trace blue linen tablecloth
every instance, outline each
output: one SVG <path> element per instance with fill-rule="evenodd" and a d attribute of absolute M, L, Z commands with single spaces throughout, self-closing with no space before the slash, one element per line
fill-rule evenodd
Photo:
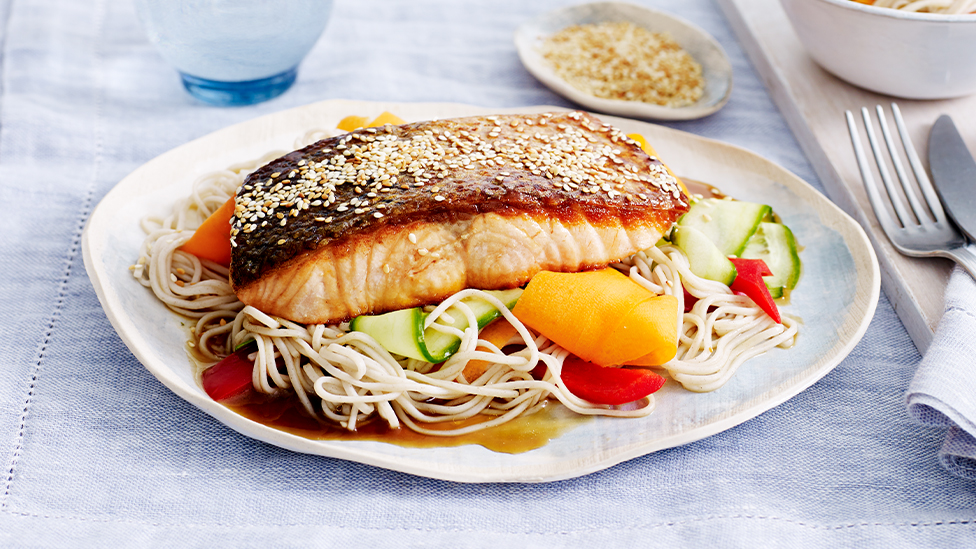
<path fill-rule="evenodd" d="M 581 478 L 545 484 L 461 484 L 431 480 L 344 461 L 293 453 L 239 436 L 169 392 L 138 363 L 109 324 L 85 272 L 79 246 L 81 229 L 96 203 L 125 175 L 154 156 L 219 128 L 279 110 L 331 98 L 397 101 L 445 101 L 492 107 L 569 104 L 540 85 L 520 65 L 511 39 L 518 23 L 569 1 L 339 0 L 325 34 L 301 68 L 295 87 L 275 100 L 252 107 L 224 109 L 203 105 L 184 93 L 174 71 L 150 48 L 130 2 L 103 0 L 1 0 L 0 5 L 0 199 L 6 210 L 0 218 L 0 334 L 0 547 L 215 546 L 500 546 L 935 547 L 976 547 L 976 482 L 951 475 L 934 459 L 947 431 L 918 424 L 905 409 L 905 392 L 921 358 L 884 295 L 865 338 L 831 374 L 790 401 L 735 428 L 692 444 L 651 454 Z M 710 31 L 731 55 L 736 81 L 730 104 L 712 117 L 668 126 L 737 144 L 766 156 L 819 187 L 817 180 L 716 5 L 708 0 L 646 0 L 640 3 L 679 15 Z"/>

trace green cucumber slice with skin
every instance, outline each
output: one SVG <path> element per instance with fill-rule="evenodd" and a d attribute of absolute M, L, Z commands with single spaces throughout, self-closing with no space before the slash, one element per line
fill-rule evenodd
<path fill-rule="evenodd" d="M 736 268 L 706 234 L 693 226 L 675 225 L 671 231 L 671 242 L 681 249 L 689 259 L 691 271 L 700 277 L 730 285 L 734 280 L 737 274 Z"/>
<path fill-rule="evenodd" d="M 350 329 L 368 334 L 391 353 L 433 363 L 440 363 L 456 353 L 460 346 L 460 338 L 431 328 L 424 330 L 423 326 L 428 315 L 420 307 L 389 312 L 381 315 L 365 315 L 357 317 L 350 322 Z M 460 300 L 471 309 L 480 330 L 489 323 L 501 316 L 501 312 L 485 300 L 473 296 Z M 486 291 L 504 304 L 509 310 L 513 307 L 522 293 L 522 289 L 517 288 L 509 290 Z M 469 326 L 467 317 L 452 307 L 446 311 L 454 320 L 454 324 L 440 323 L 463 331 Z"/>
<path fill-rule="evenodd" d="M 428 328 L 424 333 L 428 362 L 437 363 L 444 361 L 456 352 L 460 346 L 460 338 L 453 335 Z M 460 300 L 470 308 L 477 322 L 479 331 L 489 323 L 501 316 L 499 310 L 485 300 L 474 296 Z M 485 291 L 498 299 L 509 309 L 513 307 L 522 293 L 522 289 L 518 288 L 513 290 Z M 446 311 L 454 320 L 453 324 L 442 323 L 463 332 L 468 326 L 467 317 L 458 311 L 454 311 L 452 307 Z"/>
<path fill-rule="evenodd" d="M 773 298 L 783 297 L 787 291 L 791 290 L 796 286 L 801 270 L 801 265 L 796 242 L 791 230 L 784 224 L 778 223 L 762 222 L 740 256 L 749 259 L 762 259 L 774 274 L 763 278 Z"/>
<path fill-rule="evenodd" d="M 426 315 L 420 307 L 394 311 L 380 315 L 364 315 L 354 318 L 350 324 L 350 330 L 366 333 L 371 336 L 387 350 L 391 353 L 421 360 L 425 360 L 425 351 L 423 325 Z"/>
<path fill-rule="evenodd" d="M 766 205 L 749 202 L 711 198 L 705 198 L 694 202 L 687 213 L 678 220 L 678 225 L 694 227 L 706 235 L 717 247 L 723 255 L 739 257 L 749 240 L 755 232 L 760 222 L 771 219 L 772 209 Z"/>

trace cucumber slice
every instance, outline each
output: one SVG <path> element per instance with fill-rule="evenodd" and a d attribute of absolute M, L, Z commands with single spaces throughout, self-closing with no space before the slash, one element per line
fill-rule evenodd
<path fill-rule="evenodd" d="M 740 256 L 750 238 L 755 232 L 760 222 L 771 218 L 772 212 L 770 207 L 762 204 L 733 200 L 708 198 L 699 200 L 692 204 L 689 210 L 677 223 L 682 226 L 691 226 L 703 232 L 718 248 L 726 256 Z"/>
<path fill-rule="evenodd" d="M 737 272 L 735 267 L 729 259 L 719 249 L 707 235 L 693 226 L 675 225 L 672 230 L 671 237 L 672 243 L 681 249 L 689 259 L 691 271 L 700 277 L 730 285 L 736 277 Z"/>
<path fill-rule="evenodd" d="M 354 318 L 350 324 L 350 330 L 362 332 L 371 336 L 382 346 L 391 353 L 421 360 L 426 360 L 423 326 L 426 315 L 420 307 L 404 309 L 380 315 L 364 315 Z"/>
<path fill-rule="evenodd" d="M 380 315 L 363 315 L 355 318 L 350 324 L 350 329 L 368 334 L 391 353 L 433 363 L 442 362 L 457 352 L 460 345 L 460 338 L 431 328 L 423 329 L 427 315 L 419 307 L 390 312 Z M 471 308 L 477 321 L 479 330 L 502 315 L 497 309 L 486 301 L 477 297 L 470 297 L 461 301 Z M 522 289 L 517 288 L 510 290 L 486 291 L 502 302 L 509 310 L 513 307 L 522 293 Z M 452 306 L 446 311 L 454 320 L 454 324 L 440 323 L 464 331 L 468 326 L 467 318 Z"/>
<path fill-rule="evenodd" d="M 453 335 L 438 331 L 429 327 L 424 333 L 428 362 L 437 363 L 444 361 L 456 352 L 460 346 L 460 338 Z M 471 309 L 477 321 L 479 331 L 489 323 L 501 316 L 500 311 L 486 301 L 474 296 L 461 301 Z M 522 293 L 522 289 L 517 288 L 511 290 L 485 291 L 498 299 L 509 309 L 513 307 Z M 465 315 L 452 307 L 446 311 L 454 320 L 454 324 L 441 323 L 463 331 L 469 326 Z"/>
<path fill-rule="evenodd" d="M 763 277 L 772 297 L 779 298 L 796 286 L 801 270 L 801 262 L 799 258 L 795 239 L 791 231 L 787 226 L 780 223 L 762 222 L 749 242 L 740 257 L 751 259 L 762 259 L 772 272 L 772 276 Z"/>

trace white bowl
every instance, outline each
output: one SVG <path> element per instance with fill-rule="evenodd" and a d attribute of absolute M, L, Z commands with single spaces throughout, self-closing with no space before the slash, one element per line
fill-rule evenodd
<path fill-rule="evenodd" d="M 732 67 L 725 52 L 715 39 L 702 29 L 684 20 L 669 14 L 621 2 L 598 2 L 567 7 L 546 13 L 520 26 L 516 31 L 515 42 L 520 57 L 526 69 L 545 85 L 560 95 L 593 111 L 633 118 L 664 120 L 686 120 L 698 118 L 714 113 L 727 102 L 732 89 Z M 694 104 L 683 107 L 669 107 L 647 103 L 599 98 L 580 91 L 558 76 L 541 52 L 542 43 L 548 37 L 571 25 L 626 21 L 654 32 L 666 32 L 702 66 L 705 88 L 703 96 Z"/>
<path fill-rule="evenodd" d="M 781 0 L 782 5 L 801 42 L 815 61 L 827 71 L 848 82 L 871 91 L 908 99 L 940 99 L 964 96 L 976 92 L 976 15 L 947 15 L 910 12 L 861 4 L 850 0 Z"/>

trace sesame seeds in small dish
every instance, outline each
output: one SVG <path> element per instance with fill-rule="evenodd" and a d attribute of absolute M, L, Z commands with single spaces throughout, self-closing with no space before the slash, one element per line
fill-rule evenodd
<path fill-rule="evenodd" d="M 672 15 L 621 2 L 599 2 L 568 7 L 547 13 L 520 26 L 515 33 L 515 44 L 523 64 L 532 75 L 558 94 L 593 111 L 633 118 L 660 120 L 689 120 L 704 117 L 717 111 L 727 102 L 732 90 L 732 68 L 724 49 L 704 30 Z M 621 50 L 629 53 L 626 57 L 618 55 Z"/>

